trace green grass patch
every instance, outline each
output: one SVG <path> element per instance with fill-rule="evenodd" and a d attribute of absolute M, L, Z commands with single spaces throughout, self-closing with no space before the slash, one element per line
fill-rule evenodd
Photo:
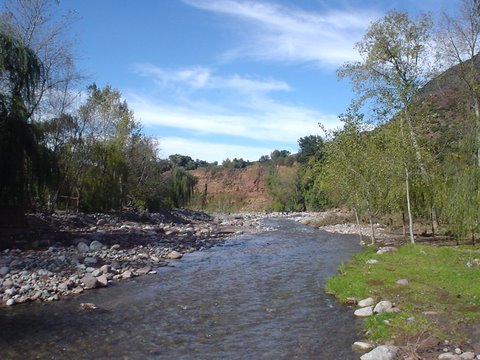
<path fill-rule="evenodd" d="M 368 248 L 354 256 L 351 262 L 339 266 L 339 274 L 329 279 L 326 286 L 327 292 L 335 295 L 342 303 L 351 297 L 359 299 L 371 296 L 379 300 L 389 300 L 401 309 L 401 313 L 376 315 L 365 320 L 365 326 L 371 340 L 385 340 L 398 336 L 407 336 L 428 333 L 433 334 L 441 338 L 447 337 L 451 340 L 463 341 L 465 337 L 458 328 L 460 324 L 480 320 L 480 250 L 469 247 L 436 247 L 413 245 L 404 245 L 396 252 L 384 254 L 376 254 L 376 249 Z M 396 284 L 396 280 L 407 278 L 409 282 L 406 286 Z M 375 265 L 366 263 L 370 259 L 379 260 Z"/>

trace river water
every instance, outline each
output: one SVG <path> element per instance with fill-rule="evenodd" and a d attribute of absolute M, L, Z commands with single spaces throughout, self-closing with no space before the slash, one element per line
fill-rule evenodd
<path fill-rule="evenodd" d="M 351 236 L 330 234 L 287 220 L 268 220 L 267 225 L 277 227 L 275 231 L 261 234 L 240 236 L 229 240 L 222 246 L 186 255 L 182 260 L 174 262 L 168 267 L 159 269 L 157 274 L 115 284 L 106 289 L 89 292 L 55 303 L 21 305 L 0 310 L 0 359 L 288 359 L 358 359 L 351 349 L 361 324 L 353 318 L 352 310 L 340 305 L 323 290 L 327 278 L 335 273 L 338 265 L 360 249 L 357 238 Z M 83 311 L 78 304 L 83 302 L 93 302 L 101 309 L 92 311 Z"/>

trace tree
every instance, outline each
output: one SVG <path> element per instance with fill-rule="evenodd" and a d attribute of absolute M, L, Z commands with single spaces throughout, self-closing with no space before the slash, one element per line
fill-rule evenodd
<path fill-rule="evenodd" d="M 475 136 L 475 161 L 477 166 L 480 166 L 480 61 L 479 57 L 480 47 L 480 2 L 477 0 L 462 0 L 456 16 L 451 16 L 445 13 L 443 14 L 444 24 L 439 33 L 438 41 L 443 59 L 448 67 L 456 66 L 456 75 L 463 85 L 462 88 L 468 100 L 467 105 L 472 108 L 475 120 L 474 132 Z"/>
<path fill-rule="evenodd" d="M 32 121 L 29 111 L 31 104 L 35 102 L 36 90 L 43 72 L 43 67 L 40 61 L 33 51 L 27 47 L 19 40 L 0 31 L 0 151 L 2 158 L 0 165 L 0 203 L 2 207 L 19 206 L 24 207 L 29 201 L 28 189 L 34 182 L 44 180 L 48 172 L 49 166 L 45 163 L 46 151 L 38 146 L 39 142 L 39 134 L 37 125 Z"/>
<path fill-rule="evenodd" d="M 414 123 L 413 103 L 420 88 L 427 83 L 431 75 L 430 50 L 428 46 L 431 38 L 431 21 L 425 14 L 416 19 L 410 19 L 407 13 L 393 11 L 371 25 L 364 37 L 356 46 L 363 61 L 346 64 L 338 70 L 339 78 L 348 77 L 352 80 L 353 87 L 360 96 L 359 101 L 364 102 L 369 99 L 375 101 L 374 105 L 376 113 L 389 119 L 395 114 L 400 122 L 400 135 L 404 140 L 405 152 L 412 150 L 416 164 L 427 187 L 431 184 L 419 144 L 417 139 L 418 135 Z M 412 225 L 411 201 L 410 194 L 411 168 L 408 163 L 404 163 L 404 174 L 406 181 L 406 200 L 410 225 Z M 410 226 L 410 241 L 415 242 L 412 227 Z M 410 160 L 409 156 L 404 156 L 405 160 Z"/>
<path fill-rule="evenodd" d="M 69 110 L 77 96 L 72 90 L 83 78 L 75 68 L 74 59 L 72 52 L 72 43 L 66 35 L 71 24 L 74 20 L 74 12 L 68 12 L 59 17 L 58 0 L 4 0 L 0 15 L 0 29 L 11 36 L 16 38 L 33 51 L 44 66 L 38 82 L 35 101 L 29 104 L 28 112 L 35 116 L 36 120 L 44 119 L 52 117 L 58 117 Z"/>
<path fill-rule="evenodd" d="M 300 163 L 307 163 L 310 157 L 314 157 L 321 162 L 324 156 L 323 150 L 324 152 L 324 142 L 321 136 L 315 135 L 311 135 L 303 137 L 298 140 L 299 150 L 297 158 Z"/>

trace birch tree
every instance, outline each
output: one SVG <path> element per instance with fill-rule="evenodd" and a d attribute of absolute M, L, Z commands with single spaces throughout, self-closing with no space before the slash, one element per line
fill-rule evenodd
<path fill-rule="evenodd" d="M 372 101 L 375 113 L 389 120 L 396 114 L 402 126 L 401 136 L 413 151 L 418 169 L 426 184 L 429 184 L 429 176 L 418 140 L 418 136 L 414 123 L 414 113 L 412 104 L 420 88 L 429 81 L 432 68 L 429 45 L 431 37 L 431 21 L 428 16 L 422 15 L 415 19 L 411 19 L 407 13 L 393 11 L 372 24 L 362 40 L 355 45 L 362 60 L 356 62 L 348 63 L 341 67 L 338 72 L 340 78 L 350 77 L 354 89 L 359 95 L 359 102 Z M 404 169 L 406 189 L 409 190 L 411 177 L 409 164 L 405 164 Z M 407 190 L 406 199 L 410 225 L 412 222 L 411 199 Z M 410 242 L 415 243 L 412 227 L 410 227 Z"/>

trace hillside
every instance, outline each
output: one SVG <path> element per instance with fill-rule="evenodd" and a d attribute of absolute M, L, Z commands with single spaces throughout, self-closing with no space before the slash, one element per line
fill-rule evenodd
<path fill-rule="evenodd" d="M 220 211 L 232 211 L 236 210 L 251 211 L 259 211 L 268 209 L 271 205 L 271 200 L 268 194 L 267 182 L 268 174 L 268 167 L 261 164 L 254 164 L 242 169 L 218 168 L 213 169 L 207 168 L 199 168 L 190 172 L 197 177 L 198 181 L 194 189 L 195 205 L 206 209 Z"/>

